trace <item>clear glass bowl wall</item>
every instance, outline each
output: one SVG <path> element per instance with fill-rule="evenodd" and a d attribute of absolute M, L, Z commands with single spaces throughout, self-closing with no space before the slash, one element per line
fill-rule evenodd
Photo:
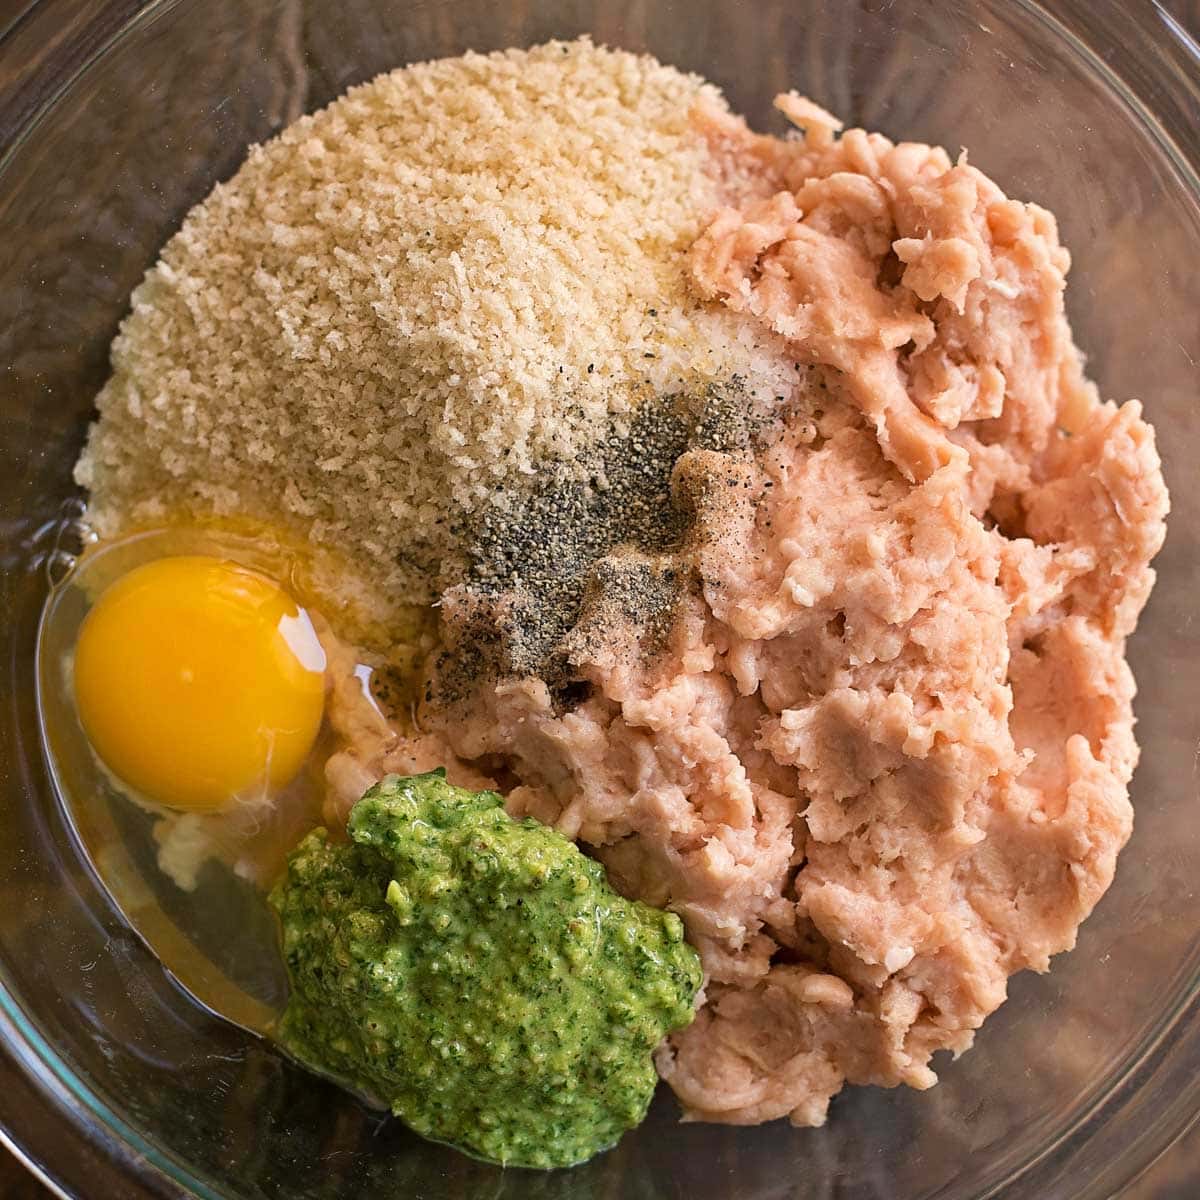
<path fill-rule="evenodd" d="M 673 1197 L 718 1200 L 1111 1196 L 1179 1134 L 1197 1108 L 1200 822 L 1195 821 L 1200 735 L 1200 516 L 1198 386 L 1200 314 L 1196 53 L 1155 5 L 908 0 L 512 0 L 324 0 L 45 0 L 0 26 L 0 367 L 0 807 L 0 1025 L 12 1062 L 0 1094 L 0 1119 L 27 1156 L 73 1195 L 271 1197 Z M 409 61 L 584 33 L 708 74 L 761 128 L 780 128 L 769 107 L 773 93 L 795 85 L 853 123 L 969 151 L 1011 193 L 1054 209 L 1075 259 L 1070 305 L 1076 331 L 1106 396 L 1143 398 L 1156 425 L 1175 507 L 1157 589 L 1131 647 L 1144 756 L 1134 786 L 1138 825 L 1111 892 L 1050 976 L 1016 978 L 1009 1001 L 962 1060 L 937 1062 L 943 1083 L 931 1093 L 851 1089 L 822 1130 L 679 1125 L 673 1099 L 660 1095 L 646 1124 L 608 1154 L 573 1172 L 541 1176 L 496 1170 L 419 1140 L 288 1065 L 272 1049 L 193 1006 L 112 909 L 73 844 L 42 763 L 33 700 L 34 633 L 56 526 L 75 492 L 69 475 L 129 292 L 188 207 L 234 170 L 247 146 L 375 73 Z"/>

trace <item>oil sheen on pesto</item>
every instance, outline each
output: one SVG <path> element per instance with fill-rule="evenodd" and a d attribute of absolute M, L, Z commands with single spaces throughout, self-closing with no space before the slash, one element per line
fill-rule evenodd
<path fill-rule="evenodd" d="M 544 1168 L 573 1165 L 610 1146 L 644 1117 L 657 1080 L 650 1053 L 666 1033 L 689 1024 L 702 970 L 677 916 L 621 897 L 608 885 L 603 869 L 563 836 L 533 820 L 512 821 L 495 792 L 474 793 L 448 785 L 441 771 L 408 778 L 390 777 L 366 793 L 349 819 L 350 845 L 335 844 L 320 830 L 300 843 L 271 899 L 280 916 L 292 993 L 279 1030 L 283 1045 L 299 1060 L 381 1100 L 416 1131 L 493 1162 Z"/>

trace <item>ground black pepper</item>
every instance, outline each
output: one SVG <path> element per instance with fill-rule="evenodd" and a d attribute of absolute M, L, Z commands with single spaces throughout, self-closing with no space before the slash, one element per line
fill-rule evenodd
<path fill-rule="evenodd" d="M 531 491 L 499 493 L 468 536 L 464 577 L 449 593 L 459 629 L 437 665 L 437 697 L 445 703 L 470 690 L 481 677 L 493 674 L 535 675 L 546 680 L 560 702 L 569 707 L 585 694 L 571 664 L 619 621 L 633 626 L 645 652 L 661 649 L 681 597 L 695 584 L 677 554 L 685 544 L 693 514 L 686 497 L 672 495 L 672 473 L 681 456 L 691 450 L 707 450 L 742 458 L 752 451 L 767 423 L 736 377 L 725 384 L 645 400 L 624 429 L 616 429 L 594 449 L 586 478 L 580 480 L 564 470 L 551 471 Z"/>

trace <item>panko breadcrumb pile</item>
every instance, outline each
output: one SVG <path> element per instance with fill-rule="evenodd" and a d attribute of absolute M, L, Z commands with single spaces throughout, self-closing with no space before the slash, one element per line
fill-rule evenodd
<path fill-rule="evenodd" d="M 191 213 L 136 292 L 112 353 L 113 372 L 75 477 L 91 492 L 89 517 L 101 537 L 166 522 L 250 514 L 330 549 L 353 548 L 355 567 L 378 592 L 403 603 L 433 600 L 438 567 L 456 552 L 463 518 L 551 460 L 572 465 L 649 391 L 742 374 L 751 390 L 772 393 L 787 385 L 787 366 L 756 348 L 772 339 L 749 323 L 704 309 L 687 286 L 686 253 L 717 197 L 689 116 L 699 98 L 723 105 L 712 87 L 646 57 L 600 49 L 585 40 L 416 65 L 379 77 L 251 151 L 245 166 Z"/>

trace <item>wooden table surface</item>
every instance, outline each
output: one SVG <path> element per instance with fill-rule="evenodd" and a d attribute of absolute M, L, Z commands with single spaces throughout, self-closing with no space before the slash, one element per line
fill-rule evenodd
<path fill-rule="evenodd" d="M 0 1200 L 50 1200 L 53 1194 L 34 1179 L 17 1160 L 5 1151 L 0 1151 Z"/>
<path fill-rule="evenodd" d="M 1198 1193 L 1197 1182 L 1200 1178 L 1200 1128 L 1196 1128 L 1146 1173 L 1136 1185 L 1125 1193 L 1121 1200 L 1195 1200 Z M 20 1163 L 5 1151 L 0 1148 L 0 1200 L 53 1200 L 53 1194 L 28 1174 Z M 119 1200 L 111 1197 L 83 1197 L 79 1200 Z"/>

